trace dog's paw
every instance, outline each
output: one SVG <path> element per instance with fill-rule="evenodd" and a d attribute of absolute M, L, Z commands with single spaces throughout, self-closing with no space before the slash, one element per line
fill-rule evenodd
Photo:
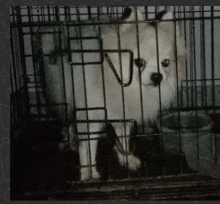
<path fill-rule="evenodd" d="M 69 145 L 69 143 L 64 141 L 58 144 L 59 151 L 64 151 Z"/>
<path fill-rule="evenodd" d="M 64 149 L 65 145 L 62 141 L 61 143 L 58 144 L 59 151 L 62 151 Z"/>
<path fill-rule="evenodd" d="M 89 168 L 81 168 L 81 179 L 79 180 L 84 181 L 88 180 L 92 177 L 91 176 Z"/>
<path fill-rule="evenodd" d="M 82 168 L 81 171 L 81 181 L 92 180 L 96 180 L 100 179 L 100 174 L 97 172 L 96 167 L 92 167 L 92 171 L 91 173 L 90 168 Z"/>
<path fill-rule="evenodd" d="M 128 155 L 128 168 L 131 170 L 136 170 L 141 166 L 141 162 L 139 158 L 135 157 L 134 155 L 130 155 L 129 157 Z"/>
<path fill-rule="evenodd" d="M 92 167 L 92 179 L 98 180 L 99 178 L 100 180 L 100 175 L 98 171 L 97 172 L 96 167 Z"/>

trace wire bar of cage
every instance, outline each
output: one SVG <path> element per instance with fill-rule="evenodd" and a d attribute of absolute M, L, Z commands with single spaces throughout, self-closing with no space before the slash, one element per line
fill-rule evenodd
<path fill-rule="evenodd" d="M 11 32 L 10 38 L 11 58 L 11 62 L 12 64 L 10 72 L 11 73 L 10 76 L 12 77 L 13 74 L 13 80 L 11 80 L 12 87 L 15 87 L 12 89 L 12 93 L 16 92 L 17 90 L 18 92 L 18 86 L 17 88 L 18 81 L 17 83 L 16 69 L 15 54 L 15 52 L 13 44 L 13 39 L 12 35 L 13 35 L 12 29 L 10 26 L 10 34 Z"/>
<path fill-rule="evenodd" d="M 107 111 L 106 106 L 107 108 L 106 93 L 105 77 L 104 66 L 104 65 L 102 62 L 101 67 L 102 83 L 103 94 L 104 110 L 106 111 L 105 114 L 104 119 L 107 121 Z M 101 29 L 99 25 L 98 28 L 98 37 L 101 38 Z M 91 9 L 92 8 L 88 7 L 89 18 L 91 18 Z M 100 50 L 101 48 L 103 52 L 103 41 L 100 41 Z M 98 20 L 100 20 L 100 16 L 98 16 Z M 107 122 L 105 124 L 106 128 L 107 126 Z M 104 60 L 102 57 L 101 58 Z M 107 54 L 106 52 L 105 54 Z"/>
<path fill-rule="evenodd" d="M 197 97 L 197 80 L 196 82 L 197 77 L 197 73 L 196 69 L 197 65 L 196 60 L 196 52 L 195 48 L 196 44 L 195 31 L 195 20 L 193 20 L 192 25 L 192 44 L 193 44 L 192 48 L 193 58 L 192 57 L 193 63 L 192 61 L 193 65 L 192 73 L 191 77 L 192 76 L 194 80 L 195 78 L 194 88 L 192 85 L 192 92 L 193 96 L 195 91 L 195 103 L 193 100 L 193 106 L 196 107 L 198 106 Z M 199 139 L 199 137 L 198 131 L 196 128 L 196 140 L 197 152 L 197 161 L 199 161 L 200 157 Z M 192 17 L 195 18 L 194 13 L 194 7 L 191 7 L 192 13 Z M 198 118 L 198 112 L 196 108 L 195 111 L 196 118 Z M 196 124 L 198 127 L 198 120 L 196 120 Z"/>
<path fill-rule="evenodd" d="M 143 92 L 141 84 L 142 84 L 141 73 L 141 66 L 140 66 L 138 71 L 139 79 L 139 85 L 140 95 L 141 111 L 140 109 L 141 113 L 142 127 L 142 132 L 144 132 L 144 116 L 143 111 L 144 113 L 143 109 L 144 111 L 143 106 Z M 137 56 L 139 60 L 140 58 L 140 47 L 139 34 L 139 30 L 138 23 L 136 23 L 136 32 L 137 36 L 136 34 L 137 44 Z M 138 22 L 137 9 L 135 11 L 135 17 L 137 22 Z"/>
<path fill-rule="evenodd" d="M 120 73 L 121 79 L 123 79 L 123 72 L 122 65 L 121 48 L 121 38 L 119 25 L 118 24 L 116 28 L 117 36 L 117 45 L 119 52 L 119 58 L 118 58 Z M 125 105 L 125 101 L 124 88 L 125 87 L 121 86 L 122 99 L 122 103 L 123 117 L 124 121 L 126 118 Z M 124 127 L 125 137 L 126 135 L 126 123 L 124 123 L 123 129 Z M 126 153 L 128 151 L 127 148 L 127 140 L 125 140 L 125 144 L 126 150 L 125 149 Z M 128 159 L 126 156 L 126 161 L 125 161 L 127 169 L 128 167 Z M 117 15 L 118 17 L 118 12 Z"/>
<path fill-rule="evenodd" d="M 200 34 L 201 32 L 200 36 L 201 42 L 200 40 L 201 52 L 201 70 L 202 78 L 205 79 L 206 75 L 206 59 L 205 52 L 206 54 L 205 47 L 205 24 L 204 20 L 201 20 L 200 23 Z M 207 106 L 207 95 L 206 84 L 206 80 L 202 82 L 201 91 L 203 100 L 202 98 L 203 104 L 203 105 Z M 201 17 L 204 17 L 204 7 L 201 6 L 200 9 L 202 12 L 200 14 Z"/>
<path fill-rule="evenodd" d="M 95 25 L 104 25 L 109 24 L 109 21 L 93 22 L 86 22 L 80 23 L 82 22 L 76 22 L 68 21 L 68 23 L 72 26 L 78 26 Z M 217 16 L 213 17 L 194 17 L 179 18 L 175 19 L 176 22 L 183 21 L 185 20 L 190 21 L 195 20 L 193 21 L 207 20 L 216 19 L 220 19 L 220 16 Z M 40 22 L 40 25 L 43 26 L 57 26 L 61 24 L 62 24 L 62 22 L 56 21 L 52 21 L 50 22 Z M 37 22 L 23 22 L 21 21 L 22 28 L 23 27 L 28 27 L 33 26 L 31 27 L 38 26 L 39 26 L 39 23 Z M 114 22 L 114 24 L 119 24 L 117 25 L 126 24 L 134 24 L 137 22 L 133 21 L 128 21 L 130 22 Z M 150 22 L 155 23 L 159 21 L 151 19 L 146 21 L 144 20 L 138 20 L 138 23 L 143 23 Z M 160 21 L 163 22 L 170 22 L 175 21 L 172 19 L 164 19 Z M 11 25 L 13 27 L 17 25 L 15 22 L 12 22 Z"/>
<path fill-rule="evenodd" d="M 65 90 L 66 84 L 65 79 L 64 81 L 65 77 L 65 72 L 64 61 L 63 57 L 60 57 L 61 64 L 61 68 L 62 82 L 62 89 Z M 61 34 L 62 32 L 60 27 L 58 27 L 58 49 L 61 50 L 62 50 L 62 39 Z M 68 106 L 66 105 L 64 107 L 65 120 L 64 122 L 65 126 L 68 126 Z M 66 104 L 67 104 L 66 91 L 63 91 L 64 104 Z M 69 143 L 70 146 L 70 134 L 68 130 L 67 133 L 67 139 Z M 58 14 L 57 17 L 58 19 Z"/>
<path fill-rule="evenodd" d="M 160 72 L 159 57 L 159 41 L 158 37 L 159 39 L 158 29 L 158 25 L 157 22 L 155 26 L 156 40 L 156 56 L 157 70 L 159 74 Z M 158 88 L 159 92 L 159 114 L 162 115 L 162 109 L 161 94 L 161 87 L 160 83 Z M 160 137 L 160 143 L 163 147 L 163 139 L 164 138 Z M 160 120 L 160 127 L 162 127 L 162 120 Z M 157 12 L 156 8 L 155 7 L 155 12 Z"/>
<path fill-rule="evenodd" d="M 35 83 L 34 85 L 36 97 L 37 103 L 38 120 L 40 121 L 41 119 L 40 117 L 41 113 L 40 98 L 39 91 L 38 86 L 39 88 L 38 83 L 39 83 L 38 80 L 39 77 L 37 75 L 38 70 L 37 69 L 37 63 L 36 63 L 38 59 L 37 60 L 36 50 L 36 46 L 34 44 L 33 35 L 35 34 L 33 30 L 33 27 L 30 27 L 31 44 L 31 50 L 33 54 L 31 57 L 33 62 L 34 79 Z"/>
<path fill-rule="evenodd" d="M 177 28 L 176 21 L 174 21 L 174 42 L 175 58 L 175 63 L 176 67 L 175 71 L 176 75 L 176 87 L 177 95 L 176 93 L 177 109 L 181 108 L 180 107 L 180 103 L 179 105 L 180 102 L 179 97 L 180 97 L 179 92 L 179 84 L 178 67 L 178 60 L 177 51 L 178 53 L 177 48 L 178 50 L 177 43 Z M 182 144 L 181 146 L 182 142 L 181 133 L 180 128 L 177 133 L 179 140 L 178 139 L 179 143 L 179 152 L 181 155 L 182 151 Z M 178 111 L 177 113 L 178 123 L 179 128 L 181 123 L 180 111 Z M 174 9 L 174 19 L 176 19 L 175 12 L 176 14 L 175 10 L 175 6 Z M 182 169 L 181 167 L 181 172 L 182 170 Z M 182 167 L 182 165 L 180 166 Z"/>
<path fill-rule="evenodd" d="M 45 10 L 42 7 L 38 8 L 38 14 L 36 14 L 39 23 L 33 21 L 35 14 L 31 13 L 31 8 L 28 8 L 29 18 L 29 22 L 22 22 L 21 19 L 15 17 L 21 15 L 20 10 L 15 14 L 12 8 L 12 13 L 14 18 L 10 30 L 17 29 L 17 25 L 15 18 L 17 19 L 19 24 L 22 28 L 30 26 L 31 30 L 25 33 L 20 28 L 19 33 L 23 35 L 31 36 L 32 54 L 23 53 L 21 58 L 30 57 L 35 61 L 40 55 L 40 53 L 36 53 L 34 47 L 33 42 L 34 28 L 46 25 L 52 26 L 56 25 L 59 31 L 49 33 L 58 36 L 59 42 L 59 51 L 69 54 L 69 60 L 71 68 L 71 76 L 73 91 L 74 111 L 75 119 L 74 123 L 77 136 L 86 135 L 89 137 L 81 139 L 79 136 L 78 141 L 90 141 L 97 140 L 100 138 L 90 137 L 91 135 L 106 134 L 106 130 L 98 131 L 90 131 L 89 126 L 90 123 L 101 123 L 106 125 L 110 123 L 118 123 L 120 122 L 124 124 L 124 135 L 117 136 L 120 138 L 127 137 L 126 132 L 126 122 L 130 122 L 137 123 L 132 119 L 127 119 L 125 109 L 127 101 L 122 97 L 123 115 L 123 120 L 108 120 L 106 106 L 106 95 L 104 67 L 103 63 L 105 55 L 109 52 L 114 53 L 118 53 L 119 56 L 120 78 L 114 66 L 112 70 L 122 89 L 122 96 L 124 95 L 123 89 L 124 89 L 122 64 L 121 55 L 124 51 L 130 54 L 130 79 L 128 85 L 129 86 L 132 80 L 133 72 L 132 61 L 133 63 L 133 52 L 130 50 L 125 50 L 121 49 L 120 32 L 118 27 L 118 49 L 114 50 L 104 50 L 102 46 L 101 33 L 100 25 L 106 25 L 106 22 L 89 23 L 85 24 L 81 22 L 80 15 L 85 15 L 79 12 L 79 8 L 76 8 L 76 13 L 79 23 L 74 24 L 71 22 L 66 23 L 68 44 L 75 40 L 80 40 L 82 45 L 83 40 L 94 39 L 99 40 L 100 50 L 85 50 L 81 45 L 81 50 L 76 50 L 68 48 L 62 50 L 62 32 L 60 28 L 61 14 L 58 6 L 56 6 L 53 13 L 55 17 L 55 22 L 50 17 L 51 11 L 50 7 L 46 7 L 49 11 L 44 15 Z M 179 14 L 178 19 L 174 17 L 174 28 L 176 37 L 176 25 L 178 21 L 183 21 L 185 41 L 187 38 L 187 25 L 189 25 L 191 46 L 193 45 L 190 50 L 191 57 L 189 74 L 190 78 L 188 78 L 188 70 L 186 66 L 186 80 L 182 81 L 186 83 L 186 106 L 184 106 L 182 92 L 183 84 L 179 88 L 178 81 L 178 71 L 177 74 L 177 107 L 173 107 L 169 109 L 169 113 L 178 111 L 179 127 L 181 122 L 180 111 L 187 111 L 194 110 L 198 118 L 198 110 L 204 110 L 207 112 L 212 109 L 215 113 L 220 107 L 217 103 L 216 90 L 216 81 L 220 79 L 215 77 L 216 72 L 215 69 L 214 47 L 215 43 L 214 32 L 215 32 L 214 25 L 215 19 L 220 19 L 220 17 L 214 15 L 214 7 L 211 7 L 211 17 L 204 17 L 204 7 L 199 8 L 199 17 L 195 17 L 196 12 L 192 6 L 187 12 L 183 6 L 183 12 L 179 6 L 177 12 L 174 6 L 174 13 Z M 66 96 L 64 92 L 64 102 L 57 104 L 43 103 L 40 99 L 40 92 L 41 86 L 37 84 L 38 80 L 37 71 L 38 65 L 33 64 L 34 75 L 33 73 L 34 82 L 29 82 L 25 77 L 32 75 L 22 74 L 24 82 L 22 88 L 18 88 L 17 76 L 14 46 L 13 45 L 11 50 L 12 60 L 11 72 L 13 77 L 12 92 L 24 91 L 28 93 L 28 89 L 35 88 L 36 96 L 36 104 L 29 104 L 29 107 L 37 107 L 38 117 L 40 121 L 43 116 L 49 120 L 48 114 L 44 115 L 41 110 L 42 107 L 55 106 L 65 106 L 66 120 L 67 118 L 67 109 Z M 101 68 L 104 103 L 104 107 L 98 107 L 88 108 L 86 88 L 85 66 L 91 64 L 99 64 Z M 73 70 L 75 65 L 79 65 L 83 67 L 84 71 L 83 73 L 85 105 L 86 108 L 76 109 L 74 98 L 75 94 L 74 89 L 74 72 Z M 205 20 L 210 20 L 211 24 L 211 33 L 212 37 L 211 42 L 211 77 L 206 79 L 206 49 L 205 42 L 206 38 L 205 33 Z M 197 43 L 195 39 L 196 32 L 195 28 L 197 19 L 199 20 L 200 36 L 201 79 L 198 78 L 199 73 L 197 72 L 198 64 L 196 57 L 197 55 L 195 47 Z M 85 26 L 90 25 L 98 25 L 98 37 L 82 37 L 81 25 Z M 145 21 L 138 21 L 136 12 L 136 21 L 128 22 L 130 24 L 135 24 L 137 33 L 137 44 L 138 58 L 140 58 L 140 52 L 138 24 L 143 23 L 147 21 L 152 22 L 157 22 L 148 18 L 147 12 L 149 12 L 147 6 L 145 6 Z M 91 110 L 105 110 L 104 120 L 92 120 L 88 119 L 88 112 Z M 99 53 L 102 59 L 97 62 L 85 62 L 83 54 L 87 52 L 90 53 Z M 73 38 L 69 36 L 71 26 L 80 26 L 80 36 Z M 197 139 L 197 160 L 199 161 L 200 157 L 199 134 L 205 132 L 209 133 L 209 130 L 205 131 L 196 129 L 195 131 Z M 76 63 L 71 60 L 71 53 L 81 53 L 82 63 Z M 71 16 L 70 7 L 65 7 L 64 10 L 65 21 L 71 21 Z M 212 133 L 214 137 L 214 143 L 215 165 L 218 161 L 217 154 L 217 144 L 216 146 L 217 137 L 216 133 Z M 76 116 L 77 111 L 86 111 L 86 120 L 78 120 Z M 86 123 L 88 132 L 81 132 L 77 131 L 77 124 Z M 208 96 L 207 89 L 207 82 L 211 81 L 211 106 L 207 101 Z M 91 150 L 89 145 L 88 153 L 89 157 L 89 165 L 83 165 L 80 167 L 90 167 L 90 173 L 95 165 L 91 163 Z M 118 16 L 120 13 L 118 9 L 107 7 L 107 13 L 113 13 Z M 142 91 L 140 85 L 141 103 L 142 125 L 144 124 Z M 88 18 L 93 18 L 92 7 L 86 6 Z M 158 38 L 156 38 L 157 52 L 157 66 L 159 72 L 159 57 Z M 61 58 L 63 85 L 65 91 L 64 68 L 64 62 Z M 102 7 L 97 8 L 98 20 L 100 16 L 105 14 Z M 185 130 L 178 130 L 180 151 L 181 151 L 181 135 Z M 144 133 L 144 126 L 137 137 L 142 137 L 148 135 L 147 133 Z M 157 14 L 161 7 L 155 7 L 153 14 Z M 199 82 L 201 82 L 201 99 L 199 97 Z M 161 132 L 157 133 L 149 133 L 150 135 L 157 135 L 162 136 Z M 175 37 L 175 50 L 178 51 L 177 43 Z M 44 54 L 43 57 L 49 57 L 53 54 Z M 160 115 L 162 115 L 161 106 L 161 101 L 160 99 Z M 191 14 L 190 18 L 186 17 L 186 13 Z M 49 23 L 45 23 L 47 14 Z M 116 22 L 116 25 L 120 26 L 121 22 Z M 70 141 L 69 130 L 68 132 L 68 141 Z M 159 89 L 159 97 L 161 100 L 161 94 Z M 46 32 L 41 32 L 41 34 L 49 34 Z M 201 105 L 199 105 L 199 100 L 202 100 Z M 13 40 L 11 36 L 11 44 L 13 44 Z M 178 57 L 176 51 L 176 62 Z M 139 68 L 139 78 L 141 79 Z M 177 64 L 176 70 L 179 68 Z M 128 166 L 127 158 L 126 165 Z M 23 62 L 25 66 L 25 59 Z M 183 18 L 181 14 L 184 14 Z M 127 148 L 127 143 L 125 147 Z"/>
<path fill-rule="evenodd" d="M 84 92 L 85 104 L 85 108 L 88 108 L 87 98 L 86 83 L 85 69 L 85 65 L 83 63 L 82 68 L 83 72 L 83 76 Z M 87 154 L 89 159 L 89 163 L 90 165 L 92 164 L 91 151 L 91 146 L 90 142 L 87 143 L 88 147 Z M 76 7 L 77 12 L 78 16 L 77 14 L 77 20 L 80 21 L 80 17 L 78 7 Z M 79 29 L 79 36 L 82 37 L 82 30 L 80 26 Z M 82 51 L 83 49 L 83 44 L 81 39 L 80 41 L 80 47 Z M 84 62 L 84 56 L 82 52 L 81 55 L 82 62 Z M 88 122 L 86 122 L 87 126 L 87 129 L 89 133 L 89 127 L 90 127 Z M 91 176 L 92 174 L 92 169 L 91 167 L 89 168 L 90 174 Z M 86 111 L 86 118 L 88 121 L 88 111 Z M 87 134 L 88 139 L 91 139 L 89 134 L 88 136 Z M 78 137 L 77 139 L 79 139 Z"/>
<path fill-rule="evenodd" d="M 42 16 L 55 16 L 56 21 L 57 19 L 56 15 L 57 16 L 62 16 L 66 17 L 68 12 L 70 9 L 68 6 L 69 9 L 66 9 L 67 11 L 63 13 L 64 14 L 57 14 L 59 13 L 55 10 L 55 6 L 54 9 L 54 11 L 52 15 L 49 9 L 48 10 L 47 14 L 44 14 L 43 10 L 41 9 Z M 144 9 L 146 10 L 145 13 L 148 14 L 148 15 L 146 15 L 147 19 L 151 19 L 147 17 L 149 14 L 155 14 L 156 9 L 157 11 L 160 9 L 156 8 L 155 7 L 154 11 L 149 11 L 149 9 L 148 8 Z M 108 8 L 106 13 L 103 13 L 99 12 L 99 15 L 107 15 L 111 13 L 113 16 L 116 12 L 113 12 L 113 10 L 110 12 Z M 87 7 L 88 12 L 86 13 L 80 13 L 81 16 L 88 16 L 88 18 L 92 17 L 92 12 L 90 15 L 89 10 Z M 178 14 L 187 13 L 185 14 L 189 14 L 191 13 L 190 9 L 189 11 L 184 10 L 186 11 L 177 11 Z M 212 12 L 216 13 L 220 12 L 220 10 L 216 9 Z M 195 14 L 199 14 L 203 11 L 194 11 Z M 33 14 L 33 17 L 38 17 L 39 15 L 39 11 L 38 14 Z M 167 5 L 165 8 L 166 11 L 170 9 Z M 77 14 L 75 13 L 70 14 L 73 16 L 77 16 Z M 13 11 L 11 16 L 15 16 L 17 14 L 14 14 Z M 211 11 L 204 11 L 204 13 L 208 13 Z M 24 14 L 23 14 L 24 17 L 29 16 Z M 118 12 L 120 14 L 122 14 L 122 12 Z M 51 21 L 51 19 L 47 20 L 50 21 Z M 96 16 L 98 12 L 99 11 L 97 11 Z M 69 20 L 71 20 L 70 17 Z M 27 8 L 28 10 L 28 7 Z M 91 12 L 91 9 L 90 10 Z"/>
<path fill-rule="evenodd" d="M 27 77 L 27 71 L 24 54 L 24 42 L 22 34 L 23 34 L 22 29 L 22 22 L 21 17 L 20 8 L 21 7 L 17 6 L 15 8 L 17 12 L 17 17 L 18 25 L 17 30 L 18 28 L 18 33 L 19 37 L 18 37 L 20 52 L 20 57 L 21 63 L 23 70 L 22 76 L 23 82 L 24 91 L 26 99 L 24 102 L 28 111 L 27 112 L 27 121 L 30 117 L 29 110 L 30 110 L 30 106 L 29 102 L 30 100 L 28 92 Z"/>
<path fill-rule="evenodd" d="M 211 70 L 212 86 L 212 104 L 214 107 L 215 103 L 215 79 L 214 81 L 215 77 L 215 70 L 214 72 L 215 66 L 214 51 L 214 22 L 213 9 L 214 9 L 212 5 L 211 8 Z"/>

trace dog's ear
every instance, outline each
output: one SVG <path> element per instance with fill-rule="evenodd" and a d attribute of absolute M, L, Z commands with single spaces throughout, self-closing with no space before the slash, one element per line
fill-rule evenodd
<path fill-rule="evenodd" d="M 173 20 L 174 18 L 173 12 L 171 11 L 165 12 L 167 11 L 163 11 L 159 13 L 158 16 L 162 15 L 161 16 L 161 18 L 157 20 Z"/>
<path fill-rule="evenodd" d="M 122 15 L 119 20 L 121 22 L 126 22 L 120 26 L 122 32 L 124 32 L 132 26 L 132 23 L 127 23 L 129 22 L 140 21 L 144 20 L 143 14 L 137 9 L 133 7 L 127 7 L 124 11 Z"/>
<path fill-rule="evenodd" d="M 161 19 L 165 17 L 166 19 L 167 17 L 164 16 L 168 14 L 167 13 L 165 10 L 160 12 L 156 15 L 155 20 L 163 20 Z"/>
<path fill-rule="evenodd" d="M 168 11 L 168 12 L 163 11 L 161 12 L 156 16 L 156 20 L 162 21 L 159 23 L 160 27 L 164 27 L 164 29 L 171 30 L 177 29 L 176 30 L 176 35 L 177 37 L 180 36 L 180 30 L 179 25 L 177 21 L 175 23 L 175 19 L 174 14 L 172 11 Z"/>

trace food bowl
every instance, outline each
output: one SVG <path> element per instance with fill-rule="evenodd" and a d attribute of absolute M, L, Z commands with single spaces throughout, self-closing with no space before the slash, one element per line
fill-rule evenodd
<path fill-rule="evenodd" d="M 157 120 L 157 126 L 160 131 L 162 136 L 163 145 L 165 152 L 173 153 L 177 154 L 183 152 L 186 156 L 188 164 L 193 170 L 198 170 L 198 163 L 201 158 L 210 159 L 213 157 L 213 140 L 212 135 L 209 130 L 212 128 L 213 124 L 212 120 L 205 114 L 201 112 L 195 111 L 188 111 L 186 112 L 177 112 L 165 115 Z"/>

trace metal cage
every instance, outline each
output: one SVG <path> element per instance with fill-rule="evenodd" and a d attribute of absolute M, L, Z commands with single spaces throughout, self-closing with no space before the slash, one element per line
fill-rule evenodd
<path fill-rule="evenodd" d="M 125 87 L 129 87 L 132 82 L 134 57 L 132 50 L 120 49 L 120 39 L 118 49 L 112 50 L 103 48 L 101 25 L 107 25 L 108 21 L 100 21 L 101 17 L 119 18 L 123 13 L 126 7 L 105 7 L 43 6 L 15 6 L 10 9 L 11 24 L 10 28 L 11 62 L 10 66 L 11 78 L 11 103 L 12 165 L 11 176 L 15 186 L 22 170 L 18 173 L 26 163 L 18 164 L 20 160 L 27 158 L 33 161 L 37 154 L 37 159 L 41 160 L 40 154 L 46 149 L 50 151 L 52 146 L 64 145 L 65 149 L 61 151 L 56 150 L 57 157 L 70 159 L 66 162 L 59 160 L 59 165 L 55 162 L 56 171 L 68 175 L 59 180 L 65 181 L 65 185 L 54 184 L 46 193 L 32 187 L 37 184 L 30 179 L 23 183 L 26 188 L 17 195 L 13 189 L 11 194 L 13 199 L 81 199 L 125 199 L 129 200 L 158 199 L 219 199 L 220 157 L 220 73 L 219 69 L 220 59 L 219 55 L 220 49 L 219 35 L 220 31 L 220 6 L 148 6 L 138 7 L 145 17 L 145 22 L 156 23 L 155 17 L 162 11 L 172 10 L 174 14 L 174 25 L 178 24 L 188 50 L 188 56 L 185 66 L 186 77 L 176 88 L 178 92 L 169 109 L 165 111 L 160 110 L 158 120 L 150 125 L 148 132 L 142 127 L 136 127 L 136 121 L 132 118 L 123 117 L 123 120 L 113 119 L 107 119 L 108 111 L 105 100 L 107 100 L 104 92 L 104 101 L 103 106 L 91 107 L 87 106 L 74 109 L 75 126 L 82 124 L 87 125 L 86 132 L 77 131 L 76 135 L 87 135 L 86 139 L 77 138 L 74 144 L 78 150 L 78 142 L 86 140 L 90 152 L 90 141 L 95 140 L 91 135 L 104 134 L 102 144 L 113 140 L 118 152 L 127 152 L 120 140 L 127 137 L 125 123 L 131 123 L 136 129 L 134 140 L 142 145 L 137 154 L 141 157 L 142 166 L 137 175 L 116 166 L 118 172 L 124 174 L 115 176 L 109 168 L 100 170 L 108 173 L 108 181 L 93 181 L 79 182 L 79 169 L 85 167 L 79 165 L 78 156 L 73 155 L 69 148 L 72 142 L 70 137 L 71 132 L 67 129 L 67 145 L 62 143 L 60 134 L 62 127 L 68 124 L 68 105 L 66 93 L 62 93 L 65 99 L 59 103 L 49 103 L 44 94 L 45 85 L 44 64 L 45 58 L 55 62 L 59 56 L 63 79 L 62 83 L 65 88 L 65 65 L 63 61 L 63 53 L 67 53 L 71 68 L 71 76 L 78 66 L 85 72 L 86 66 L 96 64 L 103 68 L 103 62 L 105 57 L 117 82 L 121 86 L 122 94 Z M 110 53 L 122 53 L 127 54 L 129 61 L 129 75 L 127 81 L 122 81 L 122 70 L 117 70 L 109 57 Z M 95 25 L 99 28 L 96 34 L 82 36 L 79 28 L 79 36 L 75 37 L 71 36 L 72 29 Z M 55 41 L 57 50 L 53 52 L 46 52 L 42 38 L 44 34 Z M 111 165 L 115 162 L 109 159 L 110 150 L 102 149 L 107 156 L 100 156 L 100 164 Z M 88 130 L 91 123 L 104 123 L 107 127 L 100 132 Z M 51 107 L 62 109 L 64 118 L 62 122 L 50 112 Z M 118 136 L 108 124 L 120 123 L 125 132 Z M 88 119 L 90 111 L 96 111 L 98 115 L 102 115 L 101 119 Z M 84 100 L 87 105 L 87 91 L 84 72 L 82 79 L 84 83 Z M 89 49 L 81 48 L 89 41 L 95 43 L 96 46 Z M 17 153 L 28 146 L 31 150 L 17 158 Z M 74 55 L 81 55 L 81 62 L 73 61 Z M 84 112 L 84 119 L 76 120 L 79 112 Z M 70 48 L 76 41 L 80 41 L 78 48 Z M 29 175 L 33 175 L 33 169 L 25 168 Z M 85 25 L 84 20 L 93 19 L 97 17 L 96 21 L 92 20 Z M 89 154 L 90 161 L 89 165 L 90 169 L 94 166 L 91 162 L 91 152 Z M 70 167 L 66 173 L 63 169 L 65 165 Z M 137 20 L 131 23 L 139 24 L 144 23 Z M 49 27 L 48 31 L 43 31 L 43 27 Z M 103 76 L 103 87 L 105 87 L 105 80 Z M 72 77 L 73 88 L 75 78 Z M 112 23 L 116 25 L 121 25 L 117 22 Z M 94 56 L 98 54 L 98 61 Z M 76 97 L 74 89 L 72 95 Z M 191 114 L 189 119 L 187 113 Z M 63 48 L 66 42 L 67 47 Z M 58 186 L 58 190 L 54 186 Z"/>

